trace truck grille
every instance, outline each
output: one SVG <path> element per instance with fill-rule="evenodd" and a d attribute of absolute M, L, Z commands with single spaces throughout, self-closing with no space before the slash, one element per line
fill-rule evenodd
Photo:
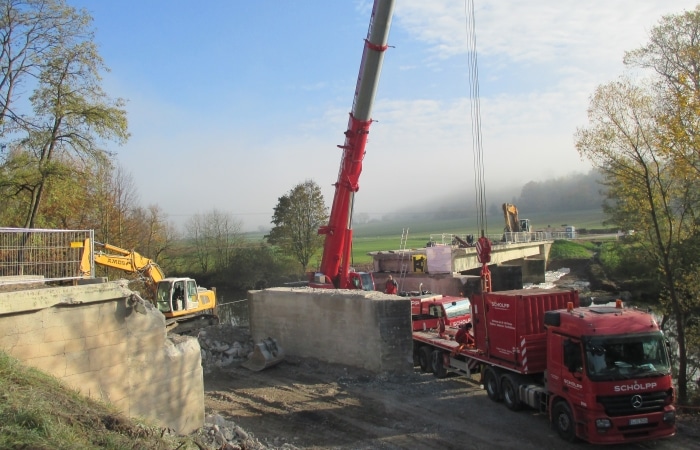
<path fill-rule="evenodd" d="M 644 393 L 627 395 L 611 396 L 597 396 L 597 402 L 604 406 L 606 414 L 611 417 L 657 412 L 662 411 L 668 395 L 664 390 L 658 392 Z"/>

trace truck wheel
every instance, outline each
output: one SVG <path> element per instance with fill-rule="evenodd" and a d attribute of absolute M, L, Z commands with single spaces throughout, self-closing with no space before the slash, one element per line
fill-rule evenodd
<path fill-rule="evenodd" d="M 419 354 L 419 364 L 422 372 L 428 372 L 432 371 L 431 364 L 431 348 L 428 346 L 424 346 L 419 348 L 418 352 Z"/>
<path fill-rule="evenodd" d="M 501 382 L 501 390 L 503 398 L 504 403 L 509 409 L 513 411 L 519 411 L 522 407 L 522 403 L 520 402 L 518 390 L 518 384 L 516 379 L 510 375 L 507 374 L 502 377 Z"/>
<path fill-rule="evenodd" d="M 447 377 L 447 370 L 444 366 L 443 361 L 443 352 L 440 350 L 434 350 L 432 353 L 432 358 L 431 358 L 433 373 L 436 378 L 441 379 Z"/>
<path fill-rule="evenodd" d="M 570 408 L 566 402 L 560 400 L 554 407 L 552 413 L 552 420 L 555 428 L 560 437 L 566 441 L 571 442 L 575 441 L 575 426 L 572 414 Z"/>
<path fill-rule="evenodd" d="M 483 380 L 484 386 L 487 392 L 488 397 L 495 402 L 500 402 L 501 398 L 497 375 L 492 367 L 485 367 L 483 375 Z"/>

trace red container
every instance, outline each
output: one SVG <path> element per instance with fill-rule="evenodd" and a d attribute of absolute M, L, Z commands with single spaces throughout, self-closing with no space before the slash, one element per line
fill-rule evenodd
<path fill-rule="evenodd" d="M 579 306 L 578 292 L 574 290 L 524 289 L 485 293 L 472 297 L 472 317 L 477 348 L 493 363 L 525 373 L 536 373 L 544 371 L 546 367 L 546 336 L 544 324 L 544 313 L 547 311 Z"/>

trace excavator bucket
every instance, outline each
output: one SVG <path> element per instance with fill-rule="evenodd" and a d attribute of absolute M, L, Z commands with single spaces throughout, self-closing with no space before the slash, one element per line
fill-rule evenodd
<path fill-rule="evenodd" d="M 283 350 L 277 343 L 275 339 L 269 337 L 254 345 L 253 351 L 242 365 L 252 371 L 260 371 L 277 364 L 283 360 L 285 355 Z"/>

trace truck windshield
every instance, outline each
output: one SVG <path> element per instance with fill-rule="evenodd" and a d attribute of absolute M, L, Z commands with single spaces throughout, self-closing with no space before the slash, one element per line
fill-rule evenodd
<path fill-rule="evenodd" d="M 589 337 L 584 339 L 586 355 L 587 374 L 592 381 L 601 381 L 661 376 L 670 373 L 670 365 L 665 340 L 661 332 L 619 336 L 603 336 Z"/>
<path fill-rule="evenodd" d="M 444 307 L 448 318 L 453 318 L 466 315 L 470 315 L 471 310 L 470 307 L 470 302 L 467 298 L 454 302 L 445 304 Z"/>
<path fill-rule="evenodd" d="M 360 275 L 362 282 L 362 286 L 363 290 L 368 291 L 373 291 L 375 288 L 373 279 L 371 274 L 370 273 L 366 273 L 362 272 L 364 273 L 360 273 Z"/>

